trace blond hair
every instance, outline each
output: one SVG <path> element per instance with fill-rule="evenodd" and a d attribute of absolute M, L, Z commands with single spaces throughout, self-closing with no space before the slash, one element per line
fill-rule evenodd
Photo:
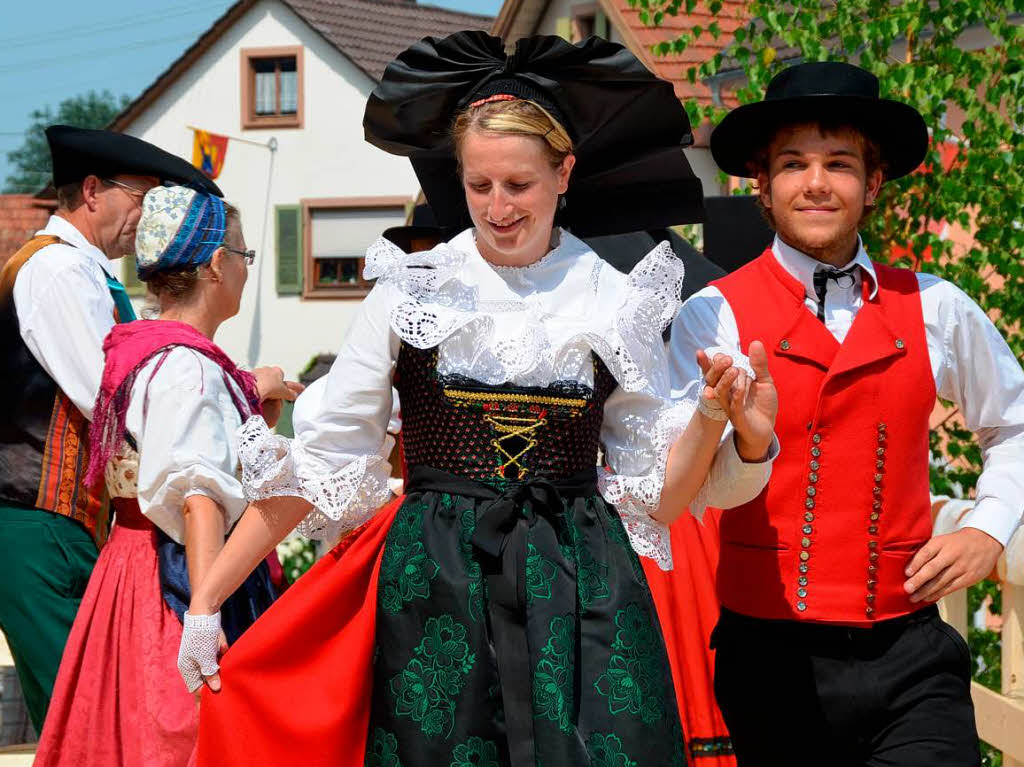
<path fill-rule="evenodd" d="M 452 133 L 461 174 L 461 151 L 466 135 L 472 130 L 493 134 L 535 136 L 543 141 L 545 155 L 553 167 L 558 168 L 573 151 L 572 140 L 564 126 L 545 109 L 535 102 L 523 99 L 489 101 L 469 108 L 458 115 L 453 126 Z"/>

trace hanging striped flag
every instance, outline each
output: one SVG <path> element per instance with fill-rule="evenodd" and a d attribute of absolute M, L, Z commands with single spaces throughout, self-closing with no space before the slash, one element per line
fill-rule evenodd
<path fill-rule="evenodd" d="M 211 179 L 217 179 L 223 167 L 229 137 L 193 128 L 194 135 L 192 164 Z"/>

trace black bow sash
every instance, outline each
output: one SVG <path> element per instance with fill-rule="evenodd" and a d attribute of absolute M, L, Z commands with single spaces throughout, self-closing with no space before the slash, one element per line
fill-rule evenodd
<path fill-rule="evenodd" d="M 485 501 L 477 510 L 476 525 L 471 542 L 480 553 L 480 561 L 488 589 L 488 610 L 504 706 L 511 765 L 535 765 L 532 701 L 532 679 L 526 629 L 526 564 L 529 528 L 539 519 L 544 518 L 554 527 L 563 510 L 563 500 L 594 495 L 597 491 L 596 470 L 585 471 L 563 480 L 528 479 L 510 484 L 503 490 L 426 466 L 414 466 L 410 470 L 406 494 L 429 491 L 448 493 Z"/>

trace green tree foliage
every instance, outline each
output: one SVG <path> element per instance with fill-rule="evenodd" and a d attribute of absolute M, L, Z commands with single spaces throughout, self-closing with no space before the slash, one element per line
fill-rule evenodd
<path fill-rule="evenodd" d="M 7 159 L 12 167 L 4 186 L 4 193 L 33 193 L 43 188 L 51 181 L 52 167 L 44 130 L 50 124 L 64 124 L 86 128 L 104 128 L 130 103 L 129 97 L 124 95 L 118 99 L 109 91 L 105 90 L 101 92 L 91 91 L 86 94 L 69 98 L 61 102 L 55 111 L 49 106 L 33 111 L 30 116 L 31 122 L 25 133 L 25 140 L 20 147 L 7 153 Z"/>

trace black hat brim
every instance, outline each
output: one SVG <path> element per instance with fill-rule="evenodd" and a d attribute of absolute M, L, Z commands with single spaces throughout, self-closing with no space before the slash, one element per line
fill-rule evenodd
<path fill-rule="evenodd" d="M 85 129 L 64 125 L 51 125 L 45 131 L 52 157 L 54 185 L 58 187 L 80 181 L 90 175 L 106 178 L 120 174 L 148 176 L 222 197 L 223 193 L 217 185 L 189 162 L 154 145 L 130 135 L 104 130 Z"/>
<path fill-rule="evenodd" d="M 757 174 L 752 168 L 756 155 L 771 141 L 779 127 L 813 121 L 847 124 L 865 132 L 879 146 L 885 166 L 887 179 L 896 179 L 913 172 L 925 159 L 929 144 L 929 134 L 923 117 L 913 107 L 897 101 L 848 95 L 822 94 L 764 101 L 743 105 L 731 111 L 713 131 L 709 143 L 716 165 L 731 176 L 753 178 Z"/>

